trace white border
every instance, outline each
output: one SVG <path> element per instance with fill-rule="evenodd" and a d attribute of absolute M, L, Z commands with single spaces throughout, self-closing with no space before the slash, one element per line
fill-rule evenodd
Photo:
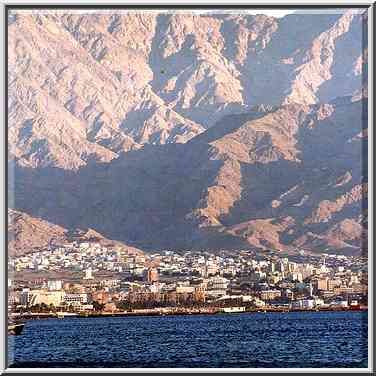
<path fill-rule="evenodd" d="M 368 94 L 368 225 L 368 297 L 368 352 L 369 366 L 370 370 L 374 370 L 374 364 L 372 344 L 374 343 L 374 332 L 373 328 L 374 316 L 374 272 L 373 268 L 375 264 L 374 261 L 374 235 L 373 231 L 374 217 L 373 207 L 374 189 L 373 183 L 374 179 L 373 163 L 374 157 L 374 147 L 373 143 L 374 139 L 374 130 L 373 126 L 374 122 L 373 103 L 374 98 L 373 75 L 374 71 L 373 60 L 374 50 L 372 38 L 374 30 L 373 7 L 368 8 Z"/>
<path fill-rule="evenodd" d="M 5 219 L 7 214 L 5 210 L 5 193 L 7 188 L 5 178 L 5 165 L 6 161 L 4 161 L 5 139 L 5 127 L 6 123 L 5 108 L 5 63 L 4 59 L 1 59 L 0 87 L 2 101 L 1 99 L 0 109 L 2 116 L 2 128 L 0 134 L 0 152 L 2 153 L 0 158 L 1 162 L 0 168 L 1 172 L 1 182 L 2 182 L 0 190 L 1 193 L 0 200 L 1 213 L 0 220 L 0 271 L 2 278 L 0 276 L 0 283 L 1 287 L 0 292 L 0 303 L 2 307 L 7 298 L 7 282 L 5 279 L 7 263 L 6 256 L 5 231 L 6 231 L 5 224 Z M 1 309 L 0 318 L 0 333 L 1 337 L 0 346 L 0 370 L 4 370 L 6 365 L 5 352 L 6 354 L 7 338 L 6 324 L 7 318 L 6 307 Z M 1 32 L 0 45 L 1 51 L 5 52 L 5 38 L 3 25 L 5 24 L 5 8 L 2 8 L 0 12 L 0 22 Z"/>
<path fill-rule="evenodd" d="M 252 371 L 256 373 L 269 373 L 273 372 L 284 373 L 319 373 L 323 372 L 328 373 L 341 373 L 339 374 L 349 373 L 370 373 L 370 368 L 47 368 L 9 368 L 5 371 L 10 374 L 23 372 L 34 373 L 71 373 L 69 372 L 76 373 L 104 373 L 102 372 L 111 373 L 172 373 L 233 373 L 248 373 Z"/>

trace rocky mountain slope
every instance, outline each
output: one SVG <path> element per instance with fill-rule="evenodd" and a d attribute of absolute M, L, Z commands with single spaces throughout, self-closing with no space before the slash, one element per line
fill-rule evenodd
<path fill-rule="evenodd" d="M 256 107 L 249 113 L 227 116 L 210 129 L 184 144 L 146 145 L 140 150 L 131 151 L 108 163 L 89 164 L 77 172 L 48 167 L 32 169 L 12 164 L 10 169 L 14 174 L 15 185 L 11 185 L 15 207 L 34 216 L 41 217 L 67 228 L 90 227 L 110 238 L 134 242 L 142 248 L 235 248 L 279 249 L 289 251 L 301 249 L 316 251 L 358 253 L 363 249 L 366 234 L 364 209 L 367 197 L 366 165 L 367 139 L 365 129 L 367 114 L 366 101 L 349 97 L 323 105 L 303 105 L 291 104 L 278 107 Z"/>
<path fill-rule="evenodd" d="M 75 241 L 93 241 L 99 243 L 104 246 L 112 246 L 117 247 L 129 253 L 138 254 L 144 253 L 135 247 L 130 246 L 118 241 L 114 241 L 106 238 L 104 236 L 92 229 L 81 230 L 77 229 L 75 231 L 69 230 L 41 219 L 33 217 L 25 213 L 15 210 L 10 209 L 8 215 L 8 247 L 9 255 L 13 256 L 22 255 L 38 250 L 45 250 L 52 246 L 62 245 Z"/>
<path fill-rule="evenodd" d="M 37 218 L 33 218 L 25 213 L 10 209 L 8 213 L 8 245 L 9 255 L 25 254 L 39 247 L 43 248 L 47 248 L 52 241 L 63 241 L 66 237 L 67 231 L 62 227 Z"/>
<path fill-rule="evenodd" d="M 350 10 L 336 14 L 293 14 L 280 18 L 216 12 L 212 14 L 137 12 L 70 12 L 49 10 L 41 12 L 18 11 L 9 13 L 8 84 L 9 205 L 11 209 L 10 246 L 16 252 L 47 245 L 51 238 L 62 239 L 79 228 L 99 232 L 106 239 L 113 239 L 145 249 L 184 248 L 278 249 L 291 252 L 301 249 L 319 252 L 359 253 L 365 250 L 367 235 L 366 199 L 367 193 L 367 113 L 366 14 Z"/>
<path fill-rule="evenodd" d="M 9 136 L 10 153 L 22 166 L 39 167 L 52 166 L 70 170 L 79 168 L 92 161 L 107 162 L 130 150 L 137 150 L 144 144 L 184 143 L 210 127 L 225 115 L 249 111 L 250 106 L 265 103 L 275 105 L 290 103 L 311 104 L 329 101 L 340 96 L 359 94 L 364 90 L 366 45 L 366 16 L 352 9 L 338 14 L 291 14 L 280 19 L 263 15 L 256 16 L 233 13 L 193 14 L 189 12 L 164 13 L 152 12 L 84 12 L 44 11 L 32 12 L 19 10 L 9 14 Z"/>

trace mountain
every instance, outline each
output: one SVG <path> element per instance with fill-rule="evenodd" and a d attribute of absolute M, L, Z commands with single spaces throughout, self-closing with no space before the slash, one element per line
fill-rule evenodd
<path fill-rule="evenodd" d="M 367 102 L 349 97 L 326 104 L 314 105 L 290 104 L 276 107 L 258 106 L 248 113 L 227 116 L 210 129 L 184 144 L 146 145 L 141 149 L 124 153 L 109 163 L 90 164 L 75 172 L 51 167 L 31 169 L 13 163 L 8 169 L 14 173 L 9 191 L 14 192 L 14 206 L 34 216 L 41 217 L 67 228 L 92 228 L 112 239 L 132 242 L 142 248 L 237 248 L 277 249 L 289 251 L 300 249 L 331 252 L 358 253 L 363 249 L 366 232 L 364 209 L 367 195 L 366 136 Z"/>
<path fill-rule="evenodd" d="M 249 15 L 220 12 L 197 14 L 190 12 L 105 12 L 101 13 L 45 10 L 41 13 L 18 10 L 10 12 L 8 20 L 9 40 L 8 52 L 9 78 L 9 155 L 19 164 L 33 168 L 51 166 L 73 171 L 93 161 L 108 162 L 118 157 L 121 153 L 139 149 L 146 144 L 184 143 L 211 127 L 225 115 L 249 111 L 252 106 L 262 104 L 276 105 L 294 103 L 307 105 L 330 101 L 337 97 L 362 93 L 366 88 L 366 14 L 352 10 L 336 14 L 291 14 L 279 19 L 262 15 Z"/>
<path fill-rule="evenodd" d="M 8 137 L 9 205 L 15 225 L 10 230 L 11 247 L 16 252 L 48 245 L 52 238 L 67 239 L 84 228 L 96 238 L 111 239 L 146 250 L 172 248 L 276 249 L 288 252 L 299 250 L 359 254 L 366 249 L 367 223 L 367 16 L 363 11 L 349 10 L 335 14 L 293 14 L 280 18 L 224 12 L 102 12 L 46 11 L 31 12 L 19 10 L 10 12 L 8 19 L 9 42 L 8 47 Z"/>
<path fill-rule="evenodd" d="M 57 241 L 63 241 L 66 237 L 67 231 L 62 227 L 37 218 L 33 218 L 29 215 L 12 209 L 8 213 L 8 245 L 9 255 L 22 255 L 32 251 L 33 250 L 39 248 L 47 248 L 53 239 Z"/>
<path fill-rule="evenodd" d="M 92 229 L 82 230 L 70 231 L 62 227 L 41 219 L 33 217 L 25 213 L 10 209 L 8 213 L 8 245 L 9 255 L 14 256 L 22 256 L 37 250 L 45 250 L 52 246 L 69 243 L 73 241 L 94 241 L 104 246 L 116 246 L 129 253 L 138 254 L 142 254 L 142 251 L 136 248 L 117 241 L 107 239 L 97 232 Z"/>

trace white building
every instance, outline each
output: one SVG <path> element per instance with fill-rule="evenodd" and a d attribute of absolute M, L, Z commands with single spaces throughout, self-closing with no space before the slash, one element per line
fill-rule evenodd
<path fill-rule="evenodd" d="M 56 291 L 34 290 L 26 290 L 21 292 L 20 299 L 20 303 L 24 306 L 28 305 L 31 306 L 43 304 L 49 305 L 58 306 L 64 301 L 65 293 L 64 291 Z"/>
<path fill-rule="evenodd" d="M 89 280 L 93 279 L 94 278 L 92 273 L 92 269 L 90 267 L 86 270 L 84 279 Z"/>
<path fill-rule="evenodd" d="M 55 291 L 60 290 L 62 289 L 63 281 L 61 280 L 49 280 L 47 283 L 47 287 L 49 291 Z"/>
<path fill-rule="evenodd" d="M 88 294 L 86 293 L 68 293 L 70 294 L 65 294 L 64 298 L 64 302 L 68 304 L 69 305 L 78 305 L 87 304 L 89 301 Z"/>

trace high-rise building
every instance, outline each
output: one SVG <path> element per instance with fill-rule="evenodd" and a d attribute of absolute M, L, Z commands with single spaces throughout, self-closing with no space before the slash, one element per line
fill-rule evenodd
<path fill-rule="evenodd" d="M 292 290 L 288 289 L 284 290 L 284 295 L 283 293 L 284 297 L 285 297 L 290 300 L 293 300 L 294 296 L 294 294 Z"/>
<path fill-rule="evenodd" d="M 147 282 L 151 283 L 156 282 L 160 279 L 159 278 L 158 272 L 156 268 L 148 268 L 147 273 Z"/>
<path fill-rule="evenodd" d="M 275 264 L 274 262 L 270 262 L 269 266 L 269 270 L 272 274 L 273 273 L 276 271 Z"/>
<path fill-rule="evenodd" d="M 86 270 L 84 279 L 92 279 L 94 278 L 92 273 L 92 269 L 90 267 Z"/>
<path fill-rule="evenodd" d="M 63 282 L 60 280 L 48 280 L 47 285 L 48 290 L 53 291 L 57 291 L 62 289 Z"/>
<path fill-rule="evenodd" d="M 319 290 L 324 290 L 322 291 L 328 290 L 328 279 L 326 278 L 320 278 L 316 280 L 315 279 L 316 289 Z"/>
<path fill-rule="evenodd" d="M 261 300 L 267 301 L 268 300 L 272 300 L 276 298 L 281 297 L 281 291 L 279 290 L 265 290 L 260 292 L 260 296 Z"/>
<path fill-rule="evenodd" d="M 290 262 L 288 265 L 288 270 L 289 272 L 293 272 L 297 270 L 297 264 L 293 262 Z"/>
<path fill-rule="evenodd" d="M 277 270 L 281 272 L 284 272 L 286 268 L 285 264 L 281 261 L 279 261 L 277 265 Z"/>
<path fill-rule="evenodd" d="M 309 294 L 311 298 L 313 295 L 313 286 L 312 281 L 309 285 Z"/>
<path fill-rule="evenodd" d="M 328 282 L 328 289 L 329 291 L 333 291 L 336 288 L 340 287 L 342 284 L 342 283 L 341 279 L 337 278 L 338 279 L 329 279 Z"/>
<path fill-rule="evenodd" d="M 292 273 L 291 274 L 292 280 L 295 281 L 303 282 L 303 274 L 298 272 L 294 272 Z"/>

